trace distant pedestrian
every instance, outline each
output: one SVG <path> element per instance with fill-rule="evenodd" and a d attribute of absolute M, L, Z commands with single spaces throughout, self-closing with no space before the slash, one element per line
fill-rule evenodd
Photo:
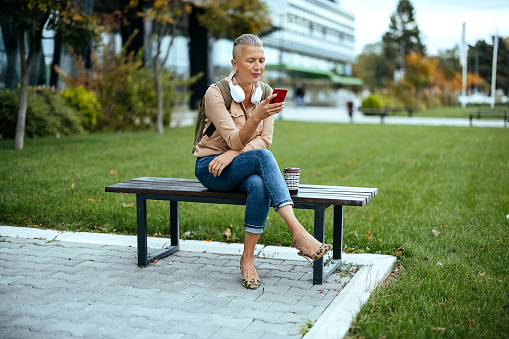
<path fill-rule="evenodd" d="M 303 106 L 305 105 L 304 98 L 305 94 L 305 90 L 303 85 L 301 82 L 297 82 L 295 88 L 295 103 L 297 107 Z"/>
<path fill-rule="evenodd" d="M 348 101 L 347 104 L 348 113 L 350 118 L 350 122 L 354 121 L 353 120 L 353 111 L 354 105 L 353 101 Z"/>
<path fill-rule="evenodd" d="M 300 256 L 317 261 L 328 251 L 332 249 L 331 245 L 321 243 L 308 233 L 294 215 L 292 199 L 274 156 L 268 149 L 272 141 L 274 122 L 274 116 L 282 111 L 285 102 L 269 103 L 277 94 L 273 94 L 261 101 L 261 91 L 258 83 L 265 69 L 265 56 L 262 42 L 258 37 L 250 34 L 244 34 L 235 40 L 233 48 L 232 71 L 228 77 L 233 99 L 230 111 L 227 110 L 223 97 L 217 85 L 211 85 L 206 92 L 205 99 L 207 122 L 204 130 L 214 127 L 209 134 L 205 132 L 194 153 L 197 158 L 195 166 L 195 175 L 204 186 L 212 190 L 221 191 L 237 190 L 248 194 L 244 222 L 245 239 L 244 250 L 240 262 L 243 286 L 249 289 L 257 289 L 260 285 L 260 279 L 254 264 L 254 251 L 260 235 L 264 230 L 266 220 L 271 206 L 280 214 L 292 235 Z"/>

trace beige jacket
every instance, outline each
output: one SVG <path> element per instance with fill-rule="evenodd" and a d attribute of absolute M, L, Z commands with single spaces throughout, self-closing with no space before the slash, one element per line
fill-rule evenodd
<path fill-rule="evenodd" d="M 243 103 L 238 103 L 232 100 L 230 112 L 227 110 L 220 89 L 214 84 L 209 87 L 205 95 L 205 107 L 207 118 L 204 132 L 208 127 L 212 121 L 216 129 L 210 138 L 204 134 L 195 151 L 194 156 L 199 157 L 221 154 L 229 150 L 243 152 L 255 149 L 267 149 L 271 146 L 274 124 L 274 115 L 260 122 L 255 132 L 248 143 L 243 145 L 240 140 L 239 133 L 241 128 L 256 108 L 256 104 L 251 104 L 247 107 L 244 107 Z M 237 85 L 236 79 L 233 77 L 233 84 Z"/>

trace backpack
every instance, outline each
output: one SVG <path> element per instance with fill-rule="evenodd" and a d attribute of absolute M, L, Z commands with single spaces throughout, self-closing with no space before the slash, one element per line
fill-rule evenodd
<path fill-rule="evenodd" d="M 204 134 L 210 138 L 216 129 L 213 123 L 208 126 L 206 131 L 204 131 L 206 124 L 205 99 L 205 93 L 210 84 L 205 91 L 202 97 L 198 111 L 196 122 L 194 144 L 192 150 L 193 155 L 197 145 L 201 140 Z M 232 99 L 228 82 L 225 78 L 215 83 L 219 88 L 224 99 L 225 105 L 228 111 L 231 109 Z M 271 93 L 270 87 L 266 84 L 260 81 L 259 83 L 263 91 L 261 100 L 265 100 Z"/>

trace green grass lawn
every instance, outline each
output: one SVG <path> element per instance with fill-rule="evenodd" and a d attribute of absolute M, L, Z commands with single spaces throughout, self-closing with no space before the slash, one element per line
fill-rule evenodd
<path fill-rule="evenodd" d="M 292 166 L 301 167 L 301 183 L 377 187 L 380 194 L 364 207 L 345 207 L 344 250 L 396 255 L 399 275 L 389 283 L 377 290 L 361 311 L 348 336 L 371 338 L 427 338 L 432 337 L 463 338 L 496 338 L 509 336 L 509 219 L 509 138 L 508 129 L 335 124 L 277 121 L 272 149 L 281 168 Z M 65 230 L 135 234 L 135 195 L 104 193 L 104 186 L 140 176 L 194 177 L 194 159 L 190 152 L 194 128 L 171 128 L 163 135 L 147 132 L 85 135 L 56 138 L 27 139 L 24 151 L 13 151 L 13 141 L 0 141 L 0 224 Z M 243 241 L 243 206 L 181 203 L 181 233 L 184 238 L 224 240 L 223 232 L 229 227 L 237 241 Z M 162 201 L 149 201 L 148 205 L 149 233 L 168 237 L 169 203 Z M 272 211 L 260 243 L 290 245 L 292 239 L 278 215 Z M 311 211 L 296 210 L 298 218 L 310 228 L 314 219 Z M 332 241 L 332 210 L 328 208 L 326 218 L 326 239 Z"/>

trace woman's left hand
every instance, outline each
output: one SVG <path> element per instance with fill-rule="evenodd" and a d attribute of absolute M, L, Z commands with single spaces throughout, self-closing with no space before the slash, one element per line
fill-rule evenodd
<path fill-rule="evenodd" d="M 231 150 L 229 150 L 224 153 L 218 156 L 212 160 L 209 164 L 208 168 L 210 173 L 214 175 L 215 177 L 219 176 L 222 172 L 233 160 L 240 152 L 235 151 Z"/>

